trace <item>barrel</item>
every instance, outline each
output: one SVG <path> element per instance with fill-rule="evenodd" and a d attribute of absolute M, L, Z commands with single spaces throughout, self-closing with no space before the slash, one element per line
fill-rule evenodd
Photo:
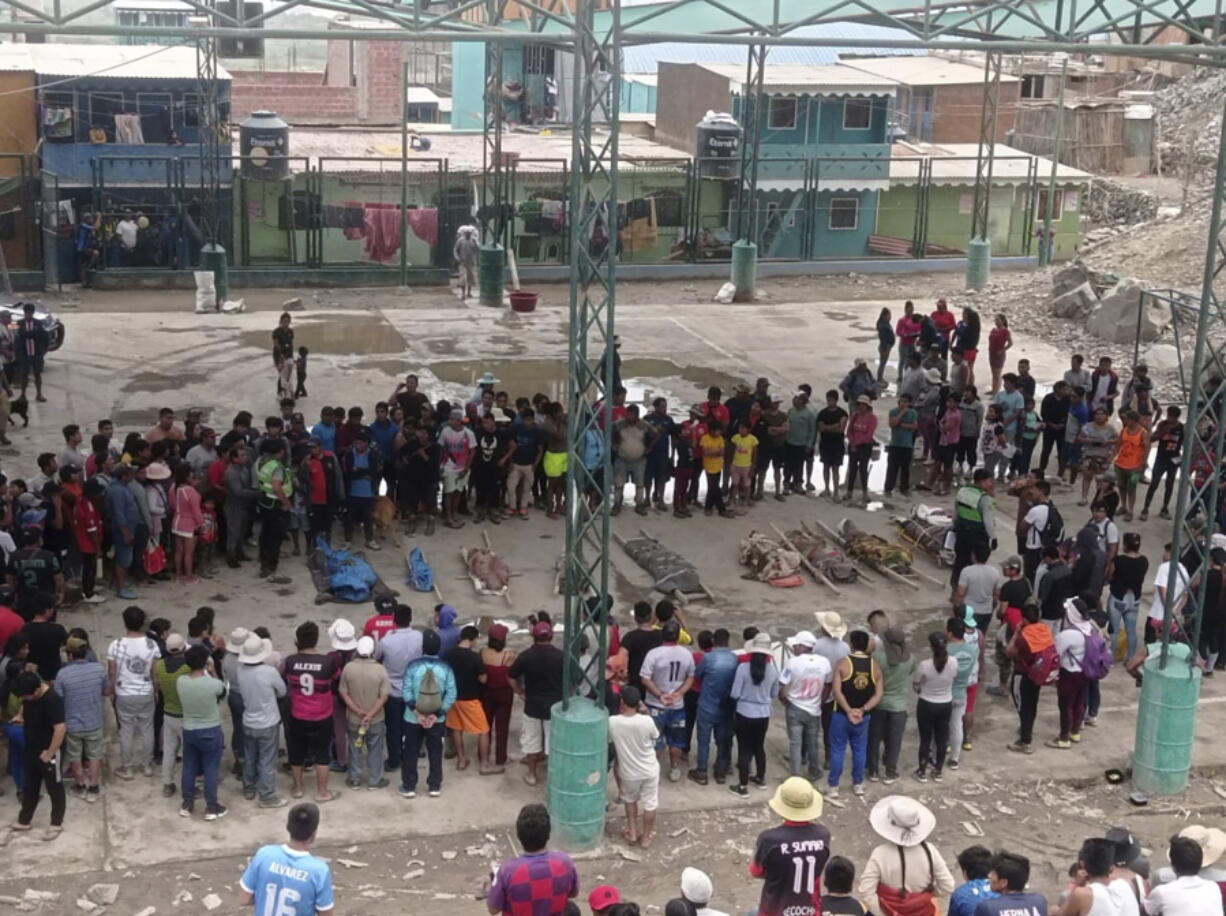
<path fill-rule="evenodd" d="M 1197 706 L 1203 673 L 1190 662 L 1190 649 L 1187 645 L 1174 643 L 1169 646 L 1166 668 L 1159 668 L 1159 651 L 1154 651 L 1144 664 L 1142 688 L 1139 702 L 1133 762 L 1133 784 L 1136 789 L 1148 795 L 1174 795 L 1186 790 L 1191 765 Z"/>
<path fill-rule="evenodd" d="M 971 238 L 968 243 L 966 266 L 966 288 L 971 289 L 980 289 L 988 284 L 991 274 L 991 240 L 983 238 Z"/>
<path fill-rule="evenodd" d="M 481 248 L 479 254 L 479 301 L 482 306 L 501 308 L 503 304 L 504 278 L 506 259 L 506 250 L 498 243 L 490 243 Z"/>
<path fill-rule="evenodd" d="M 696 151 L 699 173 L 701 178 L 735 179 L 740 177 L 740 152 L 743 135 L 742 127 L 730 114 L 708 111 L 705 116 L 695 127 Z"/>
<path fill-rule="evenodd" d="M 242 177 L 268 180 L 279 180 L 288 176 L 289 126 L 272 111 L 258 110 L 239 124 L 241 167 Z"/>
<path fill-rule="evenodd" d="M 228 298 L 229 291 L 228 282 L 228 262 L 226 250 L 220 245 L 215 243 L 208 243 L 201 247 L 200 256 L 200 269 L 213 272 L 216 293 L 218 304 Z"/>
<path fill-rule="evenodd" d="M 567 850 L 579 851 L 596 847 L 604 833 L 608 752 L 608 711 L 587 698 L 574 698 L 566 710 L 560 702 L 552 708 L 547 797 L 555 842 Z"/>

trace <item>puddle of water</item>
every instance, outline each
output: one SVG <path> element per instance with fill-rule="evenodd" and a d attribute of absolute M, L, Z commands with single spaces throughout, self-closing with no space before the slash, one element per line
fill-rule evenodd
<path fill-rule="evenodd" d="M 314 318 L 294 318 L 295 346 L 307 346 L 313 354 L 348 355 L 402 353 L 408 348 L 401 334 L 381 316 L 363 313 L 350 313 L 345 315 Z M 244 345 L 271 353 L 273 319 L 267 328 L 247 330 L 239 335 L 240 342 Z"/>
<path fill-rule="evenodd" d="M 120 390 L 127 393 L 172 391 L 189 384 L 206 382 L 208 377 L 207 373 L 182 372 L 174 376 L 153 372 L 141 372 L 134 374 Z"/>

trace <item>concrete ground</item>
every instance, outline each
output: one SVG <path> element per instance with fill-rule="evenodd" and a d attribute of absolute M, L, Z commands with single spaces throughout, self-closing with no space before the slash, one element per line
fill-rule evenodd
<path fill-rule="evenodd" d="M 903 781 L 827 808 L 836 850 L 862 863 L 873 844 L 866 807 L 891 790 L 919 795 L 939 813 L 935 841 L 949 860 L 971 841 L 1015 848 L 1033 857 L 1035 886 L 1054 895 L 1080 841 L 1114 824 L 1128 824 L 1163 865 L 1162 843 L 1184 823 L 1221 821 L 1226 791 L 1213 781 L 1226 751 L 1226 695 L 1216 681 L 1205 681 L 1193 757 L 1196 770 L 1188 793 L 1139 808 L 1127 803 L 1127 787 L 1108 787 L 1102 771 L 1130 765 L 1137 692 L 1129 678 L 1115 672 L 1105 681 L 1102 720 L 1072 752 L 1043 749 L 1025 758 L 1004 751 L 1017 726 L 1010 703 L 981 694 L 973 749 L 941 785 Z M 30 474 L 37 452 L 58 448 L 60 425 L 112 416 L 120 433 L 153 425 L 158 406 L 199 407 L 223 430 L 237 409 L 276 413 L 269 336 L 281 300 L 297 293 L 265 291 L 248 301 L 253 311 L 237 316 L 194 316 L 187 293 L 84 293 L 74 305 L 51 302 L 69 326 L 66 346 L 49 359 L 46 404 L 32 404 L 30 428 L 16 430 L 0 458 L 8 476 Z M 297 335 L 313 352 L 305 411 L 312 418 L 324 402 L 373 408 L 409 370 L 418 372 L 433 399 L 465 392 L 484 370 L 496 371 L 512 395 L 562 392 L 566 351 L 564 291 L 549 288 L 537 313 L 521 316 L 460 305 L 444 291 L 335 291 L 306 296 L 306 310 L 293 316 Z M 281 839 L 284 811 L 260 811 L 243 801 L 233 778 L 222 789 L 232 813 L 220 822 L 183 821 L 153 780 L 108 782 L 102 804 L 70 800 L 66 833 L 49 848 L 25 837 L 14 841 L 0 888 L 0 910 L 30 890 L 61 896 L 28 903 L 46 913 L 66 913 L 93 883 L 119 883 L 120 896 L 109 912 L 206 912 L 210 892 L 225 901 L 217 912 L 236 912 L 236 879 L 251 848 Z M 617 315 L 626 377 L 634 401 L 663 393 L 674 408 L 699 399 L 707 386 L 765 375 L 786 392 L 806 380 L 819 392 L 836 383 L 855 356 L 875 356 L 873 325 L 879 308 L 899 301 L 856 298 L 851 289 L 780 285 L 769 303 L 756 306 L 710 306 L 684 283 L 627 290 Z M 512 854 L 509 829 L 520 806 L 543 795 L 524 784 L 514 763 L 499 777 L 447 771 L 442 799 L 407 802 L 388 792 L 350 791 L 324 811 L 320 850 L 334 858 L 341 913 L 388 914 L 437 900 L 457 914 L 482 912 L 473 898 L 492 861 Z M 716 599 L 690 608 L 690 630 L 764 624 L 776 638 L 813 625 L 813 611 L 835 608 L 855 625 L 880 606 L 921 640 L 948 611 L 948 590 L 923 580 L 917 590 L 885 580 L 843 587 L 839 597 L 815 583 L 785 591 L 741 579 L 735 547 L 750 530 L 851 517 L 862 528 L 891 539 L 890 508 L 848 509 L 818 498 L 792 496 L 782 504 L 769 499 L 735 520 L 622 514 L 613 529 L 627 536 L 644 527 L 692 560 Z M 585 887 L 609 879 L 643 904 L 664 905 L 683 866 L 694 863 L 715 875 L 718 908 L 735 912 L 753 904 L 758 889 L 743 871 L 756 833 L 771 821 L 762 792 L 743 802 L 717 786 L 664 785 L 660 839 L 651 852 L 629 849 L 617 839 L 615 815 L 600 853 L 580 862 Z M 425 549 L 444 596 L 467 619 L 492 616 L 520 619 L 535 609 L 560 610 L 552 575 L 564 541 L 562 524 L 538 514 L 486 529 L 514 572 L 511 604 L 475 596 L 463 575 L 459 549 L 482 543 L 475 525 L 412 539 L 368 557 L 423 619 L 435 600 L 404 585 L 405 555 L 412 545 Z M 182 628 L 202 603 L 216 607 L 219 632 L 265 624 L 283 650 L 301 620 L 366 619 L 370 606 L 316 605 L 304 564 L 293 556 L 282 562 L 293 583 L 279 588 L 260 581 L 249 566 L 185 588 L 166 584 L 142 591 L 136 603 Z M 615 546 L 609 558 L 618 619 L 626 626 L 632 601 L 652 596 L 650 578 Z M 122 630 L 119 600 L 67 609 L 60 620 L 88 628 L 99 651 Z M 1068 354 L 1028 340 L 1019 327 L 1014 357 L 1029 357 L 1039 380 L 1059 377 Z M 778 716 L 769 739 L 771 782 L 785 774 L 786 736 Z M 1152 563 L 1168 533 L 1158 520 L 1123 527 L 1141 532 Z M 1056 712 L 1054 696 L 1043 698 L 1037 741 L 1055 734 Z M 1067 525 L 1079 524 L 1083 515 L 1067 487 L 1056 494 Z M 912 728 L 904 744 L 904 763 L 914 759 L 917 740 Z M 1002 498 L 999 521 L 1007 533 L 1014 507 Z M 12 792 L 0 801 L 0 818 L 14 815 Z M 945 575 L 925 558 L 916 566 L 937 579 Z"/>

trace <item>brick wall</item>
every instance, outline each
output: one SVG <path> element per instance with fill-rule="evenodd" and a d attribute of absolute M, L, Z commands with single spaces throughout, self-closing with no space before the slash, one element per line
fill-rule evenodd
<path fill-rule="evenodd" d="M 935 89 L 933 103 L 932 142 L 963 143 L 978 142 L 982 105 L 982 86 L 976 84 L 940 86 Z M 1020 92 L 1020 82 L 1002 82 L 999 87 L 996 142 L 1004 143 L 1008 132 L 1013 129 Z"/>

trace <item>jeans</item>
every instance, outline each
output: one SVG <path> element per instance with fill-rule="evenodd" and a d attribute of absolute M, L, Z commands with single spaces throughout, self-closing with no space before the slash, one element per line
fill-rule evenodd
<path fill-rule="evenodd" d="M 346 542 L 351 542 L 356 526 L 360 524 L 367 543 L 373 542 L 373 529 L 372 516 L 374 501 L 374 497 L 362 497 L 348 496 L 346 503 L 346 510 L 343 527 Z"/>
<path fill-rule="evenodd" d="M 847 492 L 849 495 L 854 491 L 858 475 L 863 492 L 867 495 L 868 487 L 868 466 L 872 456 L 873 448 L 872 443 L 857 445 L 848 450 Z"/>
<path fill-rule="evenodd" d="M 870 775 L 882 775 L 888 778 L 898 778 L 898 763 L 908 715 L 906 711 L 888 711 L 876 708 L 871 715 L 867 756 L 867 770 Z"/>
<path fill-rule="evenodd" d="M 911 344 L 903 344 L 900 339 L 897 344 L 898 352 L 898 365 L 897 382 L 901 382 L 903 373 L 907 366 L 910 355 L 915 352 L 915 346 Z"/>
<path fill-rule="evenodd" d="M 349 763 L 348 780 L 351 785 L 358 786 L 364 781 L 373 789 L 382 777 L 384 758 L 384 743 L 386 732 L 386 722 L 371 722 L 362 738 L 363 747 L 357 747 L 358 735 L 358 726 L 350 721 L 348 725 Z"/>
<path fill-rule="evenodd" d="M 716 777 L 725 777 L 731 766 L 731 752 L 733 732 L 733 713 L 725 709 L 707 710 L 700 705 L 697 714 L 697 750 L 696 769 L 704 774 L 707 770 L 711 740 L 713 734 L 716 752 L 713 772 Z"/>
<path fill-rule="evenodd" d="M 146 766 L 151 763 L 154 743 L 153 726 L 155 699 L 153 693 L 135 696 L 117 696 L 115 702 L 115 711 L 119 728 L 121 765 L 129 768 Z"/>
<path fill-rule="evenodd" d="M 260 507 L 261 526 L 258 543 L 260 570 L 263 575 L 270 575 L 275 573 L 279 565 L 280 550 L 287 526 L 289 513 L 277 504 L 272 507 Z"/>
<path fill-rule="evenodd" d="M 1043 429 L 1043 445 L 1038 467 L 1045 472 L 1047 467 L 1050 455 L 1054 448 L 1059 468 L 1063 467 L 1066 459 L 1066 446 L 1064 440 L 1064 430 L 1055 431 Z"/>
<path fill-rule="evenodd" d="M 511 687 L 487 687 L 482 689 L 482 703 L 491 731 L 491 742 L 495 766 L 504 765 L 508 759 L 509 724 L 514 704 L 514 693 Z"/>
<path fill-rule="evenodd" d="M 404 702 L 397 688 L 393 687 L 385 705 L 385 723 L 386 727 L 385 736 L 387 748 L 387 759 L 386 766 L 389 770 L 401 768 L 405 729 L 404 712 Z"/>
<path fill-rule="evenodd" d="M 246 747 L 244 734 L 243 717 L 245 707 L 242 695 L 237 689 L 231 689 L 226 696 L 231 715 L 232 724 L 231 737 L 231 749 L 237 763 L 243 761 Z"/>
<path fill-rule="evenodd" d="M 821 758 L 818 750 L 819 744 L 820 714 L 811 713 L 801 709 L 792 703 L 788 703 L 785 710 L 787 731 L 789 742 L 789 755 L 791 774 L 795 776 L 802 776 L 804 767 L 803 760 L 807 755 L 807 773 L 810 781 L 817 781 L 821 776 Z"/>
<path fill-rule="evenodd" d="M 418 779 L 418 753 L 424 741 L 428 760 L 427 787 L 429 791 L 437 791 L 441 789 L 443 773 L 442 767 L 445 726 L 443 721 L 439 719 L 429 730 L 416 723 L 404 721 L 404 748 L 401 768 L 402 780 L 402 787 L 411 791 L 415 791 Z"/>
<path fill-rule="evenodd" d="M 220 779 L 220 766 L 225 744 L 223 729 L 218 725 L 210 728 L 183 730 L 183 759 L 181 792 L 184 803 L 190 804 L 194 800 L 196 779 L 199 774 L 204 774 L 204 795 L 207 809 L 212 812 L 220 807 L 218 800 L 218 787 Z"/>
<path fill-rule="evenodd" d="M 925 769 L 931 765 L 939 772 L 943 767 L 949 741 L 949 729 L 953 707 L 953 703 L 933 703 L 920 698 L 917 703 L 917 722 L 920 738 L 918 761 L 919 769 Z"/>
<path fill-rule="evenodd" d="M 1121 598 L 1110 596 L 1108 601 L 1110 646 L 1113 653 L 1116 642 L 1116 635 L 1121 626 L 1123 626 L 1126 638 L 1127 653 L 1126 658 L 1132 658 L 1136 649 L 1136 634 L 1137 602 L 1136 597 L 1129 591 Z"/>
<path fill-rule="evenodd" d="M 902 493 L 907 494 L 910 490 L 910 475 L 914 452 L 913 447 L 895 446 L 887 446 L 887 463 L 884 490 L 887 495 L 893 492 L 896 481 Z"/>
<path fill-rule="evenodd" d="M 948 745 L 949 749 L 949 759 L 955 763 L 959 762 L 961 749 L 964 737 L 963 718 L 967 708 L 967 697 L 964 693 L 961 699 L 955 698 L 952 706 L 949 723 Z"/>
<path fill-rule="evenodd" d="M 162 779 L 163 785 L 173 785 L 176 759 L 180 754 L 183 742 L 183 721 L 182 716 L 164 715 L 162 726 L 162 746 L 163 750 L 162 765 Z"/>
<path fill-rule="evenodd" d="M 892 344 L 888 346 L 879 345 L 878 349 L 879 357 L 879 361 L 876 376 L 878 382 L 884 381 L 884 372 L 894 345 Z"/>
<path fill-rule="evenodd" d="M 256 790 L 261 801 L 269 802 L 276 798 L 275 781 L 280 724 L 276 724 L 265 728 L 244 727 L 243 732 L 245 747 L 243 778 L 244 790 Z"/>
<path fill-rule="evenodd" d="M 830 757 L 827 783 L 829 787 L 837 787 L 841 778 L 847 746 L 850 742 L 852 755 L 852 785 L 861 785 L 864 781 L 867 758 L 868 736 L 872 718 L 872 714 L 866 714 L 858 724 L 853 724 L 841 709 L 835 709 L 830 724 Z"/>

